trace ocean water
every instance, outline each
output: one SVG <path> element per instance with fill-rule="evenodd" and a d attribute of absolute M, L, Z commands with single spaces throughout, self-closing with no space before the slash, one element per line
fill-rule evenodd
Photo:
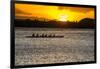
<path fill-rule="evenodd" d="M 19 27 L 15 28 L 15 65 L 27 65 L 44 64 L 61 63 L 78 62 L 94 61 L 94 53 L 95 55 L 94 50 L 94 29 L 69 29 L 53 28 L 22 28 L 20 27 L 18 28 Z M 65 37 L 61 38 L 42 38 L 26 37 L 28 36 L 32 36 L 33 33 L 43 34 L 42 33 L 49 35 L 49 34 L 62 35 Z"/>

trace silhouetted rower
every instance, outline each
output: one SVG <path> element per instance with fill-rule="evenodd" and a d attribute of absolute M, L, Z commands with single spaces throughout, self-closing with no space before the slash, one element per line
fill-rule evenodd
<path fill-rule="evenodd" d="M 44 37 L 47 37 L 47 34 L 45 34 Z"/>
<path fill-rule="evenodd" d="M 52 33 L 51 35 L 50 33 L 48 37 L 52 37 Z"/>
<path fill-rule="evenodd" d="M 39 37 L 38 32 L 35 37 Z"/>
<path fill-rule="evenodd" d="M 45 36 L 44 33 L 40 36 L 43 37 Z"/>
<path fill-rule="evenodd" d="M 32 37 L 35 37 L 35 34 L 33 32 Z"/>
<path fill-rule="evenodd" d="M 55 34 L 53 34 L 52 37 L 55 37 Z"/>

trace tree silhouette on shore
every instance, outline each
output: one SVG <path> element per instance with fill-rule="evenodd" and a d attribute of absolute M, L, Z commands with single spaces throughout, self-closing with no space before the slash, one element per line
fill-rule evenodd
<path fill-rule="evenodd" d="M 36 27 L 43 28 L 41 27 L 52 28 L 95 28 L 95 19 L 87 18 L 85 18 L 83 19 L 78 22 L 73 21 L 71 22 L 72 21 L 67 21 L 65 22 L 53 20 L 47 21 L 43 20 L 45 21 L 34 20 L 26 19 L 15 19 L 14 21 L 15 27 Z"/>

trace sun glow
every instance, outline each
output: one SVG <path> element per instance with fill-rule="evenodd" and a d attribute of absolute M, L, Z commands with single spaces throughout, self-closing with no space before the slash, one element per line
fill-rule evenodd
<path fill-rule="evenodd" d="M 59 19 L 59 21 L 67 21 L 67 16 L 65 15 L 61 15 Z"/>
<path fill-rule="evenodd" d="M 15 14 L 16 18 L 21 18 L 21 19 L 25 18 L 30 19 L 35 18 L 39 19 L 37 18 L 43 18 L 49 20 L 47 19 L 51 20 L 55 20 L 64 22 L 69 21 L 80 21 L 81 19 L 88 18 L 93 18 L 94 20 L 94 16 L 95 12 L 94 14 L 94 8 L 90 8 L 76 7 L 62 6 L 50 6 L 52 5 L 49 6 L 45 5 L 47 6 L 43 5 L 29 4 L 15 4 Z"/>

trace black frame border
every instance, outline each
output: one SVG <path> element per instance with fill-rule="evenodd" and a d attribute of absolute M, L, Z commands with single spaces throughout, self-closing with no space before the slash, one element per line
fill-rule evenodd
<path fill-rule="evenodd" d="M 97 8 L 96 5 L 87 5 L 73 4 L 60 3 L 56 3 L 44 2 L 28 1 L 11 1 L 10 5 L 11 7 L 10 8 L 11 12 L 10 15 L 11 13 L 10 17 L 11 15 L 10 19 L 11 18 L 10 22 L 11 20 L 10 27 L 11 25 L 10 30 L 10 68 L 24 68 L 39 67 L 43 67 L 54 66 L 69 65 L 73 65 L 88 64 L 92 64 L 97 62 L 97 58 L 96 55 L 97 57 L 97 52 L 95 51 L 97 51 L 96 47 L 97 43 L 96 44 L 97 34 L 96 35 L 97 31 L 96 28 L 97 30 L 96 26 L 97 22 L 96 14 L 97 16 L 96 11 Z M 95 52 L 94 57 L 94 61 L 80 62 L 76 62 L 62 63 L 58 63 L 48 64 L 44 64 L 30 65 L 20 65 L 16 66 L 15 63 L 15 43 L 14 45 L 15 41 L 15 32 L 14 25 L 15 11 L 15 5 L 14 7 L 15 3 L 27 4 L 31 4 L 44 5 L 49 5 L 53 6 L 51 5 L 56 6 L 63 6 L 78 7 L 93 8 L 95 9 L 95 24 L 96 22 L 95 26 L 94 39 L 95 48 L 94 46 L 94 54 Z"/>

